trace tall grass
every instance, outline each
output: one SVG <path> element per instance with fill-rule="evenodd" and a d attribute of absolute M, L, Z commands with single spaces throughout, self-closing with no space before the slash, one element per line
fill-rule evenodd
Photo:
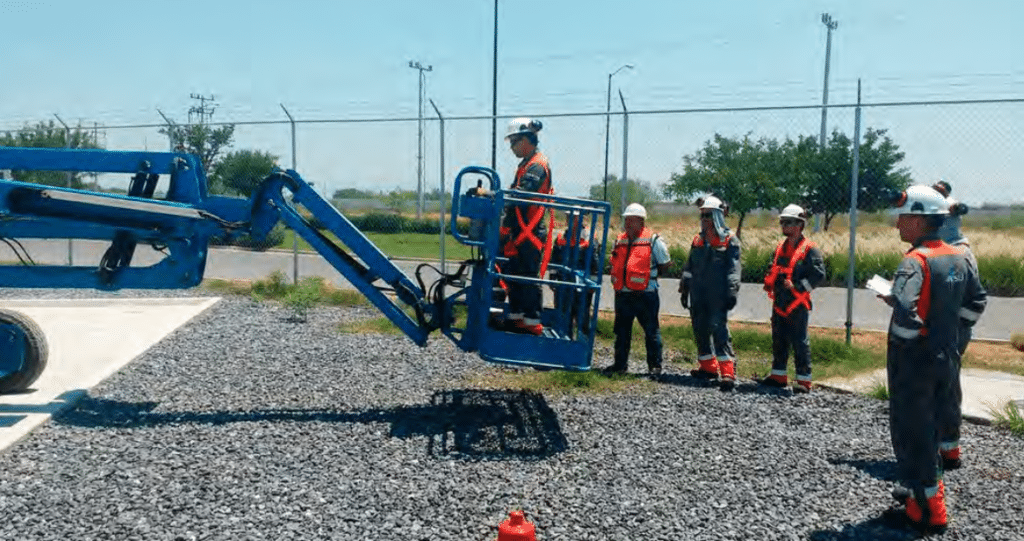
<path fill-rule="evenodd" d="M 991 410 L 994 425 L 1000 428 L 1007 430 L 1016 436 L 1024 438 L 1024 417 L 1016 404 L 1011 401 L 1007 401 L 1001 408 Z"/>

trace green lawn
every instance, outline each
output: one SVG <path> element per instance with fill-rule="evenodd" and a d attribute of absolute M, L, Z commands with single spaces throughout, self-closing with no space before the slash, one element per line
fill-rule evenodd
<path fill-rule="evenodd" d="M 374 233 L 363 233 L 372 242 L 384 253 L 392 258 L 433 259 L 440 259 L 440 248 L 438 236 L 432 235 L 409 233 L 394 234 Z M 452 259 L 463 260 L 471 257 L 470 248 L 459 243 L 450 236 L 445 236 L 445 259 Z M 286 230 L 284 240 L 276 248 L 291 250 L 293 245 L 294 231 Z M 313 250 L 304 239 L 299 238 L 298 247 L 299 251 L 312 252 Z M 327 232 L 328 237 L 338 243 L 337 237 L 331 233 Z"/>

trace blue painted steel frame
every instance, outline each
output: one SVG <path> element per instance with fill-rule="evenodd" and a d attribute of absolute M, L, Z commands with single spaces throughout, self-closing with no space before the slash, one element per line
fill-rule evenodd
<path fill-rule="evenodd" d="M 592 362 L 593 343 L 600 297 L 602 268 L 589 269 L 590 254 L 599 249 L 599 261 L 604 261 L 611 206 L 605 202 L 551 195 L 538 199 L 535 193 L 499 189 L 500 180 L 496 172 L 488 168 L 473 166 L 465 168 L 457 175 L 454 187 L 451 229 L 457 241 L 481 249 L 482 256 L 472 275 L 472 285 L 465 300 L 468 311 L 466 327 L 458 334 L 448 334 L 464 349 L 477 352 L 484 360 L 502 364 L 580 371 L 589 370 Z M 498 255 L 500 239 L 499 231 L 502 208 L 516 204 L 541 205 L 549 209 L 562 211 L 573 210 L 580 212 L 585 223 L 590 222 L 589 236 L 584 268 L 576 268 L 574 256 L 579 254 L 574 250 L 556 265 L 576 278 L 574 283 L 555 280 L 508 275 L 498 271 L 500 264 L 506 260 Z M 568 328 L 571 323 L 568 303 L 563 304 L 560 310 L 544 309 L 541 317 L 545 328 L 543 336 L 516 334 L 497 328 L 491 309 L 498 306 L 507 315 L 507 303 L 496 304 L 492 297 L 492 288 L 498 281 L 528 283 L 555 288 L 556 294 L 579 293 L 578 309 L 582 312 L 584 296 L 588 293 L 593 295 L 592 309 L 587 316 L 590 320 L 589 333 L 578 333 L 570 339 Z M 470 238 L 457 232 L 456 221 L 459 216 L 486 222 L 483 239 Z M 478 174 L 488 181 L 491 196 L 481 197 L 462 193 L 464 177 Z M 602 232 L 597 243 L 597 229 Z"/>
<path fill-rule="evenodd" d="M 432 299 L 336 209 L 293 170 L 273 172 L 249 200 L 208 195 L 206 177 L 197 156 L 182 153 L 120 152 L 103 150 L 4 148 L 0 148 L 0 169 L 116 173 L 128 173 L 155 183 L 165 176 L 164 197 L 115 194 L 0 180 L 0 238 L 65 238 L 111 240 L 115 263 L 94 266 L 28 265 L 0 265 L 0 284 L 6 287 L 137 288 L 188 288 L 202 281 L 209 241 L 214 237 L 231 238 L 245 234 L 261 239 L 281 220 L 291 227 L 419 346 L 425 345 L 431 331 L 438 328 L 464 350 L 478 352 L 483 359 L 498 363 L 557 369 L 588 370 L 591 362 L 602 269 L 574 269 L 563 260 L 552 264 L 575 276 L 575 283 L 497 273 L 500 220 L 505 204 L 540 204 L 554 210 L 577 210 L 590 218 L 590 247 L 604 260 L 610 208 L 608 203 L 556 196 L 535 200 L 536 194 L 501 190 L 498 175 L 488 168 L 470 167 L 460 172 L 455 181 L 451 230 L 458 241 L 479 249 L 483 257 L 466 263 L 472 266 L 468 287 L 462 277 L 445 276 L 445 284 L 456 286 L 453 294 Z M 543 310 L 544 336 L 514 334 L 491 327 L 493 310 L 507 313 L 507 304 L 494 302 L 491 289 L 499 280 L 526 282 L 555 288 L 557 292 L 591 292 L 594 296 L 590 332 L 569 338 L 567 307 Z M 129 264 L 138 243 L 165 247 L 166 257 L 149 267 L 134 267 Z M 462 177 L 472 173 L 487 177 L 493 197 L 469 197 L 460 193 Z M 456 220 L 461 216 L 479 221 L 483 239 L 469 238 L 457 233 Z M 341 242 L 341 246 L 308 222 L 295 206 L 303 207 Z M 465 305 L 468 311 L 465 327 L 455 327 L 452 316 L 455 307 Z M 594 235 L 597 225 L 602 231 L 599 246 Z M 391 290 L 404 307 L 385 293 Z"/>

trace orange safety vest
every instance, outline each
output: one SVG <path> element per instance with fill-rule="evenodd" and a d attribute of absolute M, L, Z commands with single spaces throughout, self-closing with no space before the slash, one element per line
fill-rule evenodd
<path fill-rule="evenodd" d="M 637 238 L 631 242 L 626 233 L 622 233 L 617 239 L 611 256 L 611 279 L 614 290 L 618 291 L 622 290 L 624 285 L 628 290 L 643 291 L 647 289 L 650 279 L 652 264 L 652 247 L 656 237 L 649 228 L 644 227 Z"/>
<path fill-rule="evenodd" d="M 769 297 L 774 300 L 774 286 L 779 276 L 792 280 L 793 272 L 797 264 L 803 260 L 809 250 L 815 245 L 805 237 L 800 240 L 789 257 L 788 265 L 784 268 L 777 263 L 783 255 L 789 240 L 783 240 L 778 246 L 773 257 L 772 267 L 765 277 L 764 282 Z M 810 291 L 800 292 L 793 289 L 794 300 L 785 308 L 774 306 L 774 311 L 784 317 L 788 316 L 797 306 L 804 305 L 809 311 L 811 307 L 811 296 Z"/>
<path fill-rule="evenodd" d="M 560 234 L 559 235 L 555 242 L 559 247 L 563 248 L 568 245 L 570 247 L 574 247 L 579 246 L 582 251 L 589 247 L 589 243 L 588 239 L 584 238 L 580 238 L 578 242 L 574 239 L 567 242 L 564 235 Z"/>
<path fill-rule="evenodd" d="M 960 250 L 942 241 L 935 240 L 924 242 L 921 246 L 914 248 L 906 254 L 913 257 L 919 261 L 922 267 L 922 286 L 917 305 L 917 311 L 920 318 L 925 324 L 920 331 L 921 336 L 928 336 L 927 318 L 930 309 L 931 293 L 931 280 L 928 262 L 929 257 L 957 254 L 963 254 Z M 923 247 L 929 249 L 929 253 L 926 255 L 919 250 Z"/>

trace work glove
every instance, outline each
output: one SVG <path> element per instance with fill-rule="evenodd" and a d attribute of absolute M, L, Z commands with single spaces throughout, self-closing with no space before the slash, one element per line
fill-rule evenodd
<path fill-rule="evenodd" d="M 728 296 L 725 302 L 725 308 L 727 311 L 731 310 L 736 306 L 737 302 L 737 297 L 735 296 Z"/>
<path fill-rule="evenodd" d="M 681 304 L 684 309 L 689 309 L 690 294 L 688 289 L 680 290 L 680 300 Z"/>

